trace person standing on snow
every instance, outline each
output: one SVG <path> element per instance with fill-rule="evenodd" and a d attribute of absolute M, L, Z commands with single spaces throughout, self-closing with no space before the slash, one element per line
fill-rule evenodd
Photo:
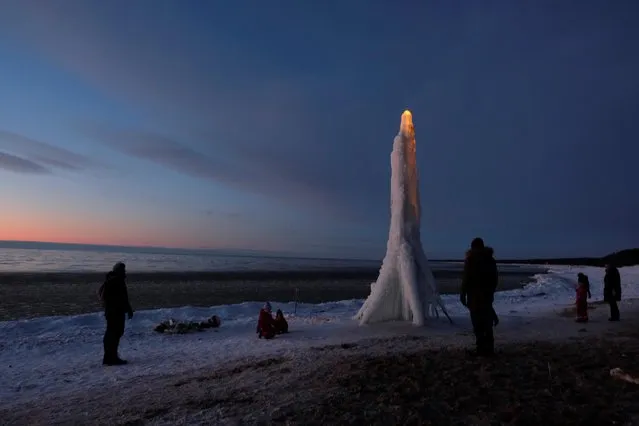
<path fill-rule="evenodd" d="M 606 271 L 604 279 L 604 301 L 608 303 L 610 307 L 610 316 L 609 321 L 620 321 L 620 314 L 617 302 L 621 300 L 621 283 L 620 274 L 617 268 L 613 264 L 608 264 L 606 267 Z"/>
<path fill-rule="evenodd" d="M 461 303 L 469 309 L 474 333 L 476 338 L 476 350 L 475 355 L 482 356 L 492 356 L 494 352 L 494 342 L 493 325 L 496 325 L 495 319 L 496 315 L 493 307 L 494 295 L 498 282 L 498 273 L 496 261 L 493 256 L 495 250 L 485 246 L 482 238 L 474 238 L 471 244 L 471 248 L 466 253 L 464 265 L 460 298 Z"/>
<path fill-rule="evenodd" d="M 129 301 L 126 280 L 126 268 L 124 263 L 118 261 L 107 275 L 105 282 L 100 290 L 101 296 L 104 306 L 106 322 L 106 331 L 103 339 L 104 349 L 103 365 L 122 365 L 128 362 L 119 357 L 118 352 L 119 343 L 125 328 L 125 317 L 127 314 L 130 321 L 133 316 L 133 311 Z"/>
<path fill-rule="evenodd" d="M 588 314 L 588 306 L 587 299 L 591 297 L 590 288 L 589 278 L 584 274 L 580 272 L 578 275 L 578 280 L 576 288 L 576 315 L 577 313 L 576 322 L 588 322 L 589 319 Z"/>

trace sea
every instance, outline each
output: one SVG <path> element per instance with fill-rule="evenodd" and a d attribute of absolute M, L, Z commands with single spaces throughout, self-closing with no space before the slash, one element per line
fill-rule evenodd
<path fill-rule="evenodd" d="M 0 272 L 39 273 L 69 273 L 102 272 L 109 269 L 118 261 L 126 262 L 128 271 L 145 272 L 218 272 L 269 271 L 299 271 L 332 270 L 350 268 L 364 269 L 379 268 L 382 260 L 364 259 L 342 259 L 277 256 L 254 253 L 237 253 L 208 250 L 196 250 L 157 248 L 124 247 L 72 244 L 24 242 L 0 242 Z M 433 269 L 456 270 L 462 266 L 460 262 L 430 262 Z"/>
<path fill-rule="evenodd" d="M 293 257 L 287 256 L 276 256 L 253 253 L 237 253 L 207 250 L 196 250 L 157 248 L 122 247 L 74 244 L 19 242 L 0 242 L 0 272 L 49 273 L 69 273 L 102 272 L 109 269 L 118 261 L 126 262 L 128 271 L 145 272 L 208 272 L 283 271 L 328 270 L 350 268 L 379 268 L 381 260 L 361 260 Z"/>

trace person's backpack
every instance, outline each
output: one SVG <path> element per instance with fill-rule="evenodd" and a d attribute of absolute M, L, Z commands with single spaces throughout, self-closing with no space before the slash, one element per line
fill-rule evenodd
<path fill-rule="evenodd" d="M 105 291 L 106 283 L 107 281 L 105 280 L 98 290 L 97 293 L 98 298 L 101 304 L 104 305 L 105 301 Z"/>
<path fill-rule="evenodd" d="M 107 282 L 108 282 L 112 275 L 112 272 L 107 273 L 107 274 L 103 283 L 99 288 L 97 292 L 97 295 L 99 300 L 102 305 L 104 305 L 105 301 L 105 290 Z"/>

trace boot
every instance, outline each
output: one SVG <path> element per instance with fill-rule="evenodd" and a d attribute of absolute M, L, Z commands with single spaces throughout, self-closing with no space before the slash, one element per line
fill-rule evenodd
<path fill-rule="evenodd" d="M 494 356 L 495 355 L 494 348 L 492 345 L 486 345 L 486 346 L 482 348 L 481 356 L 489 358 Z"/>
<path fill-rule="evenodd" d="M 112 345 L 105 344 L 103 360 L 103 365 L 110 366 L 110 365 L 114 365 L 114 362 L 117 357 L 117 351 L 114 356 L 114 354 L 113 350 L 111 346 Z"/>
<path fill-rule="evenodd" d="M 105 337 L 104 344 L 104 352 L 102 365 L 111 365 L 113 358 L 110 342 Z"/>
<path fill-rule="evenodd" d="M 485 338 L 483 351 L 485 357 L 491 357 L 495 355 L 494 344 L 494 336 L 492 332 L 492 329 L 490 329 Z"/>
<path fill-rule="evenodd" d="M 122 365 L 127 364 L 127 361 L 122 359 L 118 356 L 118 351 L 119 341 L 115 342 L 108 342 L 108 344 L 105 344 L 105 348 L 103 360 L 103 365 L 109 366 Z"/>
<path fill-rule="evenodd" d="M 117 351 L 110 350 L 109 352 L 105 352 L 105 354 L 103 358 L 103 365 L 108 366 L 123 365 L 127 364 L 127 361 L 122 359 L 118 356 Z"/>
<path fill-rule="evenodd" d="M 476 338 L 475 348 L 471 349 L 467 349 L 466 352 L 467 355 L 473 358 L 476 358 L 482 356 L 483 350 L 483 343 L 480 337 Z"/>
<path fill-rule="evenodd" d="M 490 357 L 494 356 L 494 338 L 490 335 L 482 335 L 477 339 L 475 356 L 480 357 Z"/>
<path fill-rule="evenodd" d="M 119 337 L 114 343 L 113 354 L 113 364 L 111 365 L 122 365 L 127 364 L 127 361 L 120 358 L 118 354 L 118 350 L 120 339 Z"/>
<path fill-rule="evenodd" d="M 112 359 L 106 358 L 104 358 L 103 361 L 103 365 L 107 366 L 111 366 L 124 365 L 128 363 L 127 361 L 119 358 Z"/>

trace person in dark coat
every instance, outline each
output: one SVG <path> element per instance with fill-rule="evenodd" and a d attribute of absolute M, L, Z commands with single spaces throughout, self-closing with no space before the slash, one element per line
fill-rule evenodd
<path fill-rule="evenodd" d="M 494 354 L 494 344 L 493 325 L 496 325 L 494 320 L 496 315 L 493 306 L 494 296 L 498 283 L 498 271 L 493 249 L 485 246 L 482 238 L 476 238 L 472 241 L 470 250 L 466 252 L 460 295 L 460 302 L 469 309 L 474 332 L 476 339 L 476 355 L 483 356 L 490 356 Z"/>
<path fill-rule="evenodd" d="M 104 350 L 103 365 L 122 365 L 128 363 L 119 357 L 118 352 L 119 343 L 125 328 L 125 316 L 128 314 L 129 321 L 133 316 L 133 311 L 129 301 L 126 283 L 126 268 L 124 263 L 118 262 L 108 274 L 104 283 L 103 298 L 106 322 L 106 330 L 103 341 L 104 345 Z"/>
<path fill-rule="evenodd" d="M 606 271 L 604 279 L 604 301 L 608 303 L 610 307 L 610 316 L 609 321 L 620 321 L 620 314 L 617 302 L 621 300 L 621 280 L 619 270 L 613 265 L 610 264 L 606 266 Z"/>
<path fill-rule="evenodd" d="M 281 334 L 288 333 L 288 323 L 284 316 L 282 311 L 279 308 L 276 312 L 276 317 L 275 315 L 274 323 L 275 329 L 277 334 Z"/>

